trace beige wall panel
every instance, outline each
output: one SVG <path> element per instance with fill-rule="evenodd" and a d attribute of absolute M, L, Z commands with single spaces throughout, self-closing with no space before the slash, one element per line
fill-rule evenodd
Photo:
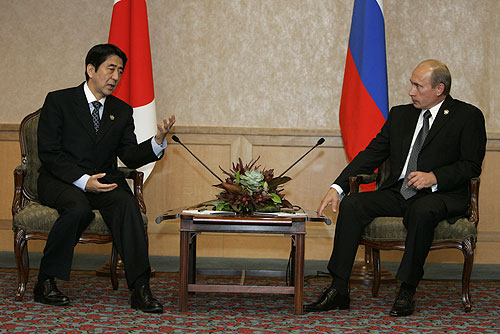
<path fill-rule="evenodd" d="M 495 242 L 483 242 L 479 241 L 477 246 L 477 250 L 475 254 L 474 261 L 475 263 L 492 264 L 497 264 L 500 262 L 498 259 L 498 254 L 500 254 L 500 243 L 497 238 Z"/>
<path fill-rule="evenodd" d="M 329 187 L 345 165 L 346 160 L 343 148 L 339 148 L 327 147 L 323 148 L 319 146 L 285 174 L 293 179 L 285 184 L 285 198 L 289 200 L 292 204 L 301 206 L 305 209 L 315 211 L 324 195 L 328 192 Z M 260 156 L 259 163 L 263 168 L 274 168 L 276 177 L 283 172 L 305 153 L 309 150 L 305 147 L 286 147 L 264 146 L 254 146 L 253 151 L 255 157 Z M 328 145 L 328 142 L 322 145 Z"/>
<path fill-rule="evenodd" d="M 157 256 L 179 256 L 180 252 L 180 241 L 179 234 L 178 232 L 174 234 L 167 234 L 149 233 L 149 254 Z"/>
<path fill-rule="evenodd" d="M 167 148 L 166 156 L 156 164 L 155 169 L 145 185 L 144 194 L 149 219 L 154 225 L 154 219 L 162 214 L 168 209 L 184 207 L 213 199 L 218 191 L 213 185 L 220 182 L 182 147 L 178 144 L 170 143 Z M 187 142 L 185 143 L 194 154 L 218 175 L 223 176 L 217 166 L 229 166 L 230 154 L 230 145 L 191 145 Z"/>
<path fill-rule="evenodd" d="M 75 253 L 88 254 L 107 254 L 111 255 L 111 243 L 107 244 L 78 244 L 75 248 Z M 28 249 L 30 253 L 43 252 L 45 241 L 41 240 L 30 240 L 28 243 Z M 10 236 L 4 233 L 0 233 L 0 240 L 6 239 L 10 239 L 8 243 L 9 248 L 2 244 L 2 248 L 0 248 L 0 251 L 13 251 L 13 235 L 12 231 L 8 231 L 11 233 L 8 233 Z"/>
<path fill-rule="evenodd" d="M 19 142 L 15 141 L 0 141 L 0 156 L 2 161 L 0 164 L 0 173 L 1 177 L 0 186 L 0 219 L 6 219 L 10 220 L 12 217 L 11 210 L 14 191 L 14 183 L 13 172 L 16 166 L 21 163 L 21 159 Z"/>
<path fill-rule="evenodd" d="M 281 235 L 240 235 L 224 235 L 224 257 L 259 258 L 288 258 L 290 252 L 291 238 Z"/>
<path fill-rule="evenodd" d="M 495 231 L 500 233 L 500 213 L 498 180 L 500 180 L 500 151 L 487 151 L 481 176 L 480 192 L 479 199 L 479 205 L 480 209 L 479 214 L 479 223 L 478 230 L 482 233 L 487 234 Z"/>
<path fill-rule="evenodd" d="M 154 219 L 168 209 L 196 203 L 213 198 L 219 190 L 211 186 L 218 181 L 178 144 L 170 143 L 166 153 L 166 157 L 159 162 L 145 186 L 145 195 L 149 218 L 150 250 L 152 255 L 177 256 L 179 251 L 178 220 L 155 224 Z M 327 141 L 296 165 L 286 174 L 293 178 L 286 186 L 286 197 L 293 203 L 315 210 L 319 201 L 330 184 L 346 163 L 344 154 L 335 137 L 328 137 Z M 498 165 L 500 157 L 499 151 L 489 150 L 484 164 L 480 194 L 480 213 L 479 240 L 475 259 L 477 263 L 499 263 L 495 252 L 500 246 L 500 230 L 497 219 L 499 212 L 496 204 L 498 183 Z M 199 246 L 199 256 L 232 257 L 242 256 L 259 257 L 288 256 L 289 244 L 277 236 L 271 243 L 268 236 L 230 235 L 201 235 Z M 256 145 L 252 147 L 253 157 L 259 157 L 262 168 L 274 167 L 276 174 L 281 173 L 312 146 L 309 142 L 315 143 L 316 138 L 271 136 L 265 135 L 247 135 L 249 142 L 260 143 L 285 143 L 284 146 L 268 146 Z M 187 146 L 222 178 L 217 166 L 230 166 L 231 144 L 238 135 L 217 135 L 215 132 L 211 134 L 179 134 Z M 335 225 L 328 226 L 322 223 L 308 223 L 307 228 L 306 259 L 328 260 L 331 252 Z M 2 250 L 12 251 L 12 233 L 10 229 L 10 208 L 12 197 L 12 180 L 10 176 L 3 179 L 4 189 L 11 189 L 2 196 L 4 215 L 2 229 L 2 237 L 9 242 L 2 242 Z M 11 175 L 11 171 L 18 162 L 18 142 L 1 141 L 0 148 L 4 148 L 6 161 L 11 161 L 12 167 L 7 168 L 6 174 Z M 462 258 L 460 252 L 450 252 L 440 251 L 431 253 L 428 261 L 443 261 L 460 262 Z M 76 252 L 108 253 L 108 247 L 96 245 L 77 246 Z M 400 254 L 393 255 L 389 252 L 382 252 L 384 260 L 399 261 Z M 42 251 L 39 241 L 35 246 L 30 245 L 30 251 Z M 362 259 L 364 254 L 362 247 L 358 253 L 358 259 Z M 335 221 L 335 216 L 330 210 L 326 213 Z M 298 147 L 288 146 L 296 142 Z"/>
<path fill-rule="evenodd" d="M 225 257 L 225 253 L 227 249 L 225 245 L 226 237 L 225 235 L 221 234 L 206 233 L 199 236 L 197 240 L 197 256 L 208 257 Z"/>
<path fill-rule="evenodd" d="M 306 238 L 305 251 L 305 259 L 308 260 L 325 260 L 325 261 L 329 260 L 333 247 L 333 239 L 327 238 L 326 237 L 322 238 L 316 238 L 312 239 L 307 234 Z"/>

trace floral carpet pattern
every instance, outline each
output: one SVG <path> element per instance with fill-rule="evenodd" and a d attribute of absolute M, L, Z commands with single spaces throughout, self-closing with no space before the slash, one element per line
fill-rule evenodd
<path fill-rule="evenodd" d="M 74 272 L 70 282 L 58 281 L 58 287 L 72 299 L 72 305 L 68 307 L 52 307 L 34 302 L 32 294 L 36 273 L 32 273 L 23 303 L 14 301 L 14 296 L 17 283 L 17 272 L 11 269 L 0 270 L 0 333 L 244 333 L 403 333 L 500 333 L 500 281 L 472 282 L 471 287 L 473 306 L 472 313 L 464 313 L 460 297 L 461 282 L 433 282 L 423 281 L 416 295 L 417 310 L 413 316 L 401 318 L 391 318 L 388 314 L 397 290 L 397 285 L 382 285 L 378 297 L 372 297 L 369 286 L 361 285 L 353 286 L 351 292 L 351 310 L 306 314 L 298 316 L 293 314 L 293 297 L 284 295 L 238 294 L 211 294 L 199 293 L 189 296 L 189 312 L 180 314 L 177 310 L 177 274 L 157 273 L 151 282 L 152 290 L 156 297 L 164 304 L 165 310 L 164 314 L 146 314 L 129 308 L 129 294 L 124 281 L 120 280 L 120 289 L 113 291 L 109 279 L 95 276 L 94 272 Z M 314 278 L 305 281 L 305 302 L 312 302 L 329 282 L 324 279 Z M 201 277 L 198 282 L 208 283 L 223 280 L 228 283 L 239 284 L 239 278 Z M 248 278 L 247 284 L 259 285 L 274 284 L 277 279 Z"/>

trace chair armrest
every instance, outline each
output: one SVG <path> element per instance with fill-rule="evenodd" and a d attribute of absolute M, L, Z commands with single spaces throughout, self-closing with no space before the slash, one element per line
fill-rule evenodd
<path fill-rule="evenodd" d="M 144 173 L 136 170 L 124 167 L 118 167 L 118 169 L 123 175 L 127 179 L 132 180 L 133 190 L 135 196 L 138 202 L 140 209 L 142 213 L 146 214 L 146 208 L 143 196 L 143 183 Z"/>
<path fill-rule="evenodd" d="M 358 193 L 359 191 L 359 186 L 362 184 L 366 184 L 371 183 L 376 181 L 377 177 L 377 173 L 373 173 L 371 174 L 362 174 L 354 176 L 349 177 L 350 194 L 351 193 Z"/>
<path fill-rule="evenodd" d="M 23 192 L 24 177 L 28 168 L 24 165 L 18 165 L 14 170 L 14 194 L 12 206 L 12 213 L 13 217 L 25 206 L 30 202 L 25 198 Z"/>

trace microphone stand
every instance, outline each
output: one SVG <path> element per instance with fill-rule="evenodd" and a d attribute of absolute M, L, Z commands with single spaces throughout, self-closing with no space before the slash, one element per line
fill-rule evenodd
<path fill-rule="evenodd" d="M 283 175 L 300 161 L 314 149 L 318 146 L 322 144 L 325 140 L 324 138 L 320 138 L 316 144 L 315 146 L 314 146 L 310 149 L 296 161 L 289 167 L 283 172 L 277 177 L 279 178 L 283 176 Z"/>
<path fill-rule="evenodd" d="M 173 135 L 172 138 L 173 140 L 183 146 L 195 159 L 199 162 L 213 175 L 222 183 L 223 182 L 225 182 L 219 177 L 208 167 L 193 153 L 183 144 L 177 136 Z"/>

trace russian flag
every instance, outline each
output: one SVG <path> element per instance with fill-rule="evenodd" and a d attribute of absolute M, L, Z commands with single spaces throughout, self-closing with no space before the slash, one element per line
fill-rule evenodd
<path fill-rule="evenodd" d="M 388 112 L 387 75 L 385 39 L 385 27 L 383 13 L 383 0 L 355 0 L 352 18 L 348 50 L 347 53 L 339 116 L 340 125 L 344 146 L 349 162 L 362 150 L 366 147 L 379 131 L 387 118 Z"/>
<path fill-rule="evenodd" d="M 134 114 L 135 134 L 139 143 L 155 135 L 157 128 L 157 123 L 154 92 L 152 65 L 150 46 L 146 0 L 114 0 L 113 11 L 108 42 L 114 44 L 126 53 L 128 61 L 119 85 L 113 94 L 133 107 Z M 154 166 L 154 162 L 140 168 L 146 180 Z"/>

